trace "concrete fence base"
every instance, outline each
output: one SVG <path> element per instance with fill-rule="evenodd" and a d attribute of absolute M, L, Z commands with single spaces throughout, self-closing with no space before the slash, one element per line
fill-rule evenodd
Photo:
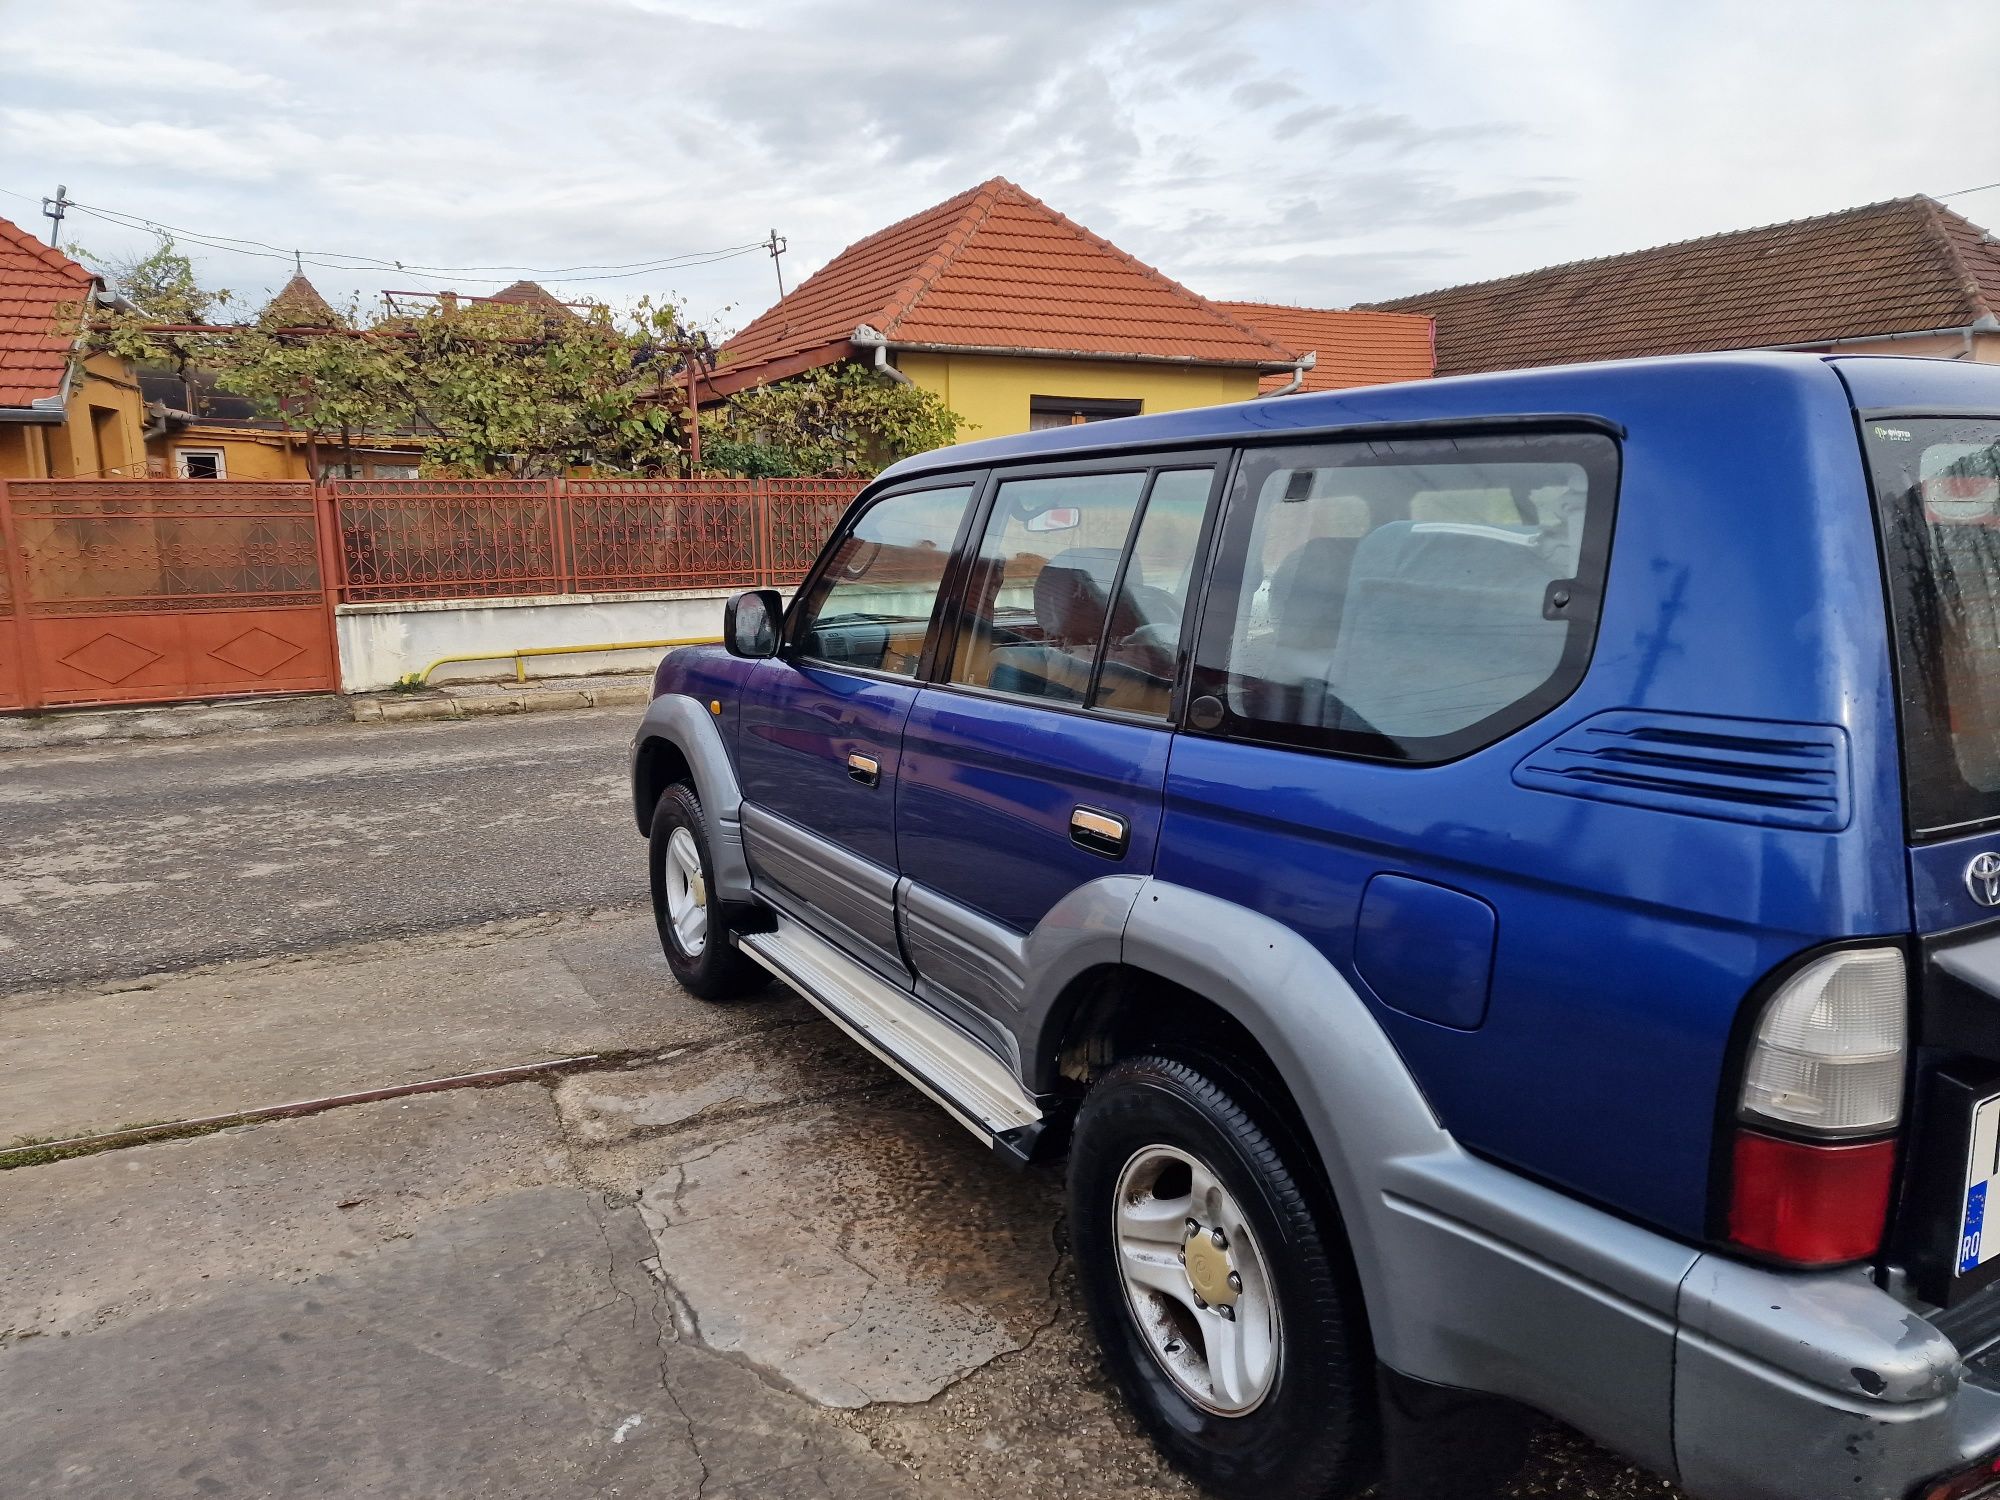
<path fill-rule="evenodd" d="M 723 604 L 734 590 L 674 590 L 647 592 L 342 604 L 335 609 L 342 689 L 350 693 L 384 689 L 446 657 L 507 653 L 517 649 L 600 645 L 624 641 L 720 638 Z M 663 653 L 656 649 L 527 658 L 524 668 L 529 676 L 572 676 L 647 671 Z M 432 676 L 433 683 L 512 677 L 515 665 L 509 660 L 443 665 Z"/>

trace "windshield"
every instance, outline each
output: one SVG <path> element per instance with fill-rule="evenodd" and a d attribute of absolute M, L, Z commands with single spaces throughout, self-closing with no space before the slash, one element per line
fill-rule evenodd
<path fill-rule="evenodd" d="M 1891 593 L 1903 714 L 1904 750 L 1912 832 L 1919 837 L 1942 835 L 2000 817 L 2000 416 L 1868 420 L 1862 424 L 1880 509 Z"/>

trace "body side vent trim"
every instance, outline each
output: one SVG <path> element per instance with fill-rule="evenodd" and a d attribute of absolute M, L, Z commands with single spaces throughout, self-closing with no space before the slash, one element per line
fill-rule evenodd
<path fill-rule="evenodd" d="M 1835 725 L 1778 722 L 1623 709 L 1602 712 L 1578 723 L 1524 757 L 1514 769 L 1513 781 L 1527 788 L 1681 814 L 1783 828 L 1833 832 L 1846 828 L 1851 818 L 1849 742 L 1845 730 Z"/>

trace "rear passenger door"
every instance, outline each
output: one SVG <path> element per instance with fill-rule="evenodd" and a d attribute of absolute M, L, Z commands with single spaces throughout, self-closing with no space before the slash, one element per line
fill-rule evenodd
<path fill-rule="evenodd" d="M 1189 607 L 1222 469 L 1218 454 L 1198 454 L 1004 472 L 991 479 L 962 574 L 954 627 L 941 643 L 934 680 L 919 693 L 905 727 L 897 804 L 903 935 L 921 995 L 1006 1056 L 1013 1057 L 1031 933 L 1075 889 L 1107 875 L 1148 873 L 1154 860 L 1177 689 L 1191 641 Z"/>

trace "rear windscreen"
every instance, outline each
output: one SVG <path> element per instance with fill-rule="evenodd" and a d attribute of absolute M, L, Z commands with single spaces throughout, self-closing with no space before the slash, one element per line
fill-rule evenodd
<path fill-rule="evenodd" d="M 1940 835 L 2000 817 L 2000 416 L 1866 420 L 1862 427 L 1880 510 L 1890 585 L 1903 716 L 1904 757 L 1912 830 L 1918 837 Z"/>

